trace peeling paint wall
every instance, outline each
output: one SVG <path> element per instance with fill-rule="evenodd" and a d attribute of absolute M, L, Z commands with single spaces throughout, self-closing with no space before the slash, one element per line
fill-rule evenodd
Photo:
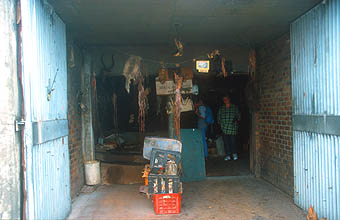
<path fill-rule="evenodd" d="M 1 136 L 0 141 L 0 166 L 1 170 L 0 175 L 0 219 L 20 219 L 21 215 L 20 178 L 20 133 L 15 131 L 15 119 L 19 118 L 19 108 L 17 68 L 17 53 L 16 30 L 16 0 L 7 0 L 5 1 L 0 1 L 0 74 L 0 131 Z"/>

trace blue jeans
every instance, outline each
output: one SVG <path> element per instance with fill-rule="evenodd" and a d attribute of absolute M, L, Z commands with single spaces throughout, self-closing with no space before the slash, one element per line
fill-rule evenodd
<path fill-rule="evenodd" d="M 237 152 L 236 140 L 236 136 L 235 135 L 231 135 L 223 134 L 223 139 L 225 152 L 227 156 L 229 156 Z"/>

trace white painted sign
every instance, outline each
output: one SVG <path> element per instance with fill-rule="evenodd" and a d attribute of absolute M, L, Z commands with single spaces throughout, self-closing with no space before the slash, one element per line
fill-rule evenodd
<path fill-rule="evenodd" d="M 171 81 L 166 81 L 163 83 L 161 83 L 156 77 L 156 91 L 157 95 L 168 95 L 175 94 L 176 86 L 174 82 L 175 81 L 169 80 Z M 193 87 L 192 80 L 185 80 L 184 82 L 183 80 L 181 91 L 182 94 L 191 94 L 193 91 Z"/>

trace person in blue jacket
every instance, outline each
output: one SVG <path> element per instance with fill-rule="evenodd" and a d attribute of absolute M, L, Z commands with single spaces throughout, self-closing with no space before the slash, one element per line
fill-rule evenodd
<path fill-rule="evenodd" d="M 208 150 L 206 138 L 206 133 L 208 126 L 208 124 L 205 119 L 206 119 L 206 111 L 207 107 L 204 104 L 202 100 L 200 100 L 196 103 L 195 108 L 196 106 L 195 113 L 198 118 L 197 124 L 198 130 L 199 128 L 202 132 L 202 135 L 203 147 L 205 159 L 207 159 L 208 155 Z"/>

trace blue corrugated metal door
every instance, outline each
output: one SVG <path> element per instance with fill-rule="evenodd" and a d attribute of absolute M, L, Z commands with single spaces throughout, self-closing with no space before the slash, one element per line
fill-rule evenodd
<path fill-rule="evenodd" d="M 205 163 L 204 156 L 202 138 L 202 133 L 200 129 L 181 129 L 182 154 L 182 182 L 200 181 L 205 179 L 206 177 Z"/>
<path fill-rule="evenodd" d="M 66 55 L 66 40 L 65 25 L 53 10 L 53 8 L 44 1 L 38 0 L 26 0 L 21 2 L 22 26 L 22 58 L 25 116 L 25 128 L 24 137 L 26 172 L 25 171 L 27 197 L 26 212 L 27 219 L 64 219 L 68 215 L 71 206 L 70 193 L 70 181 L 68 139 L 67 102 L 67 78 Z"/>
<path fill-rule="evenodd" d="M 306 210 L 312 205 L 320 219 L 324 217 L 330 220 L 340 220 L 340 164 L 339 160 L 340 152 L 340 55 L 340 39 L 339 35 L 340 23 L 340 0 L 328 0 L 317 6 L 297 20 L 291 24 L 291 40 L 293 113 L 294 181 L 295 190 L 294 200 L 297 205 Z"/>

